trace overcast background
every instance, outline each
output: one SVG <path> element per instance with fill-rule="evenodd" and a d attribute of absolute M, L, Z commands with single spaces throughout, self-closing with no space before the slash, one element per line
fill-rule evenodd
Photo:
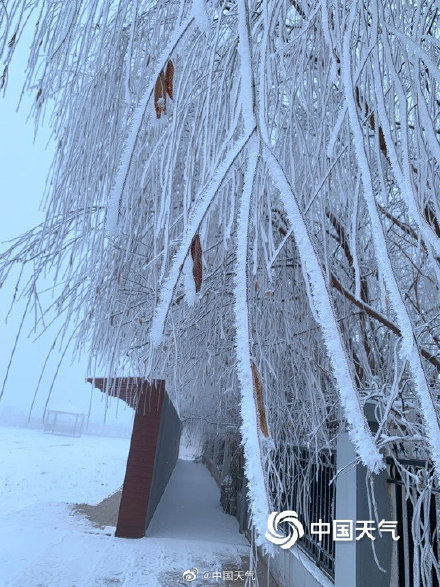
<path fill-rule="evenodd" d="M 0 96 L 0 194 L 1 204 L 0 227 L 0 252 L 7 247 L 3 242 L 15 237 L 43 220 L 44 214 L 40 207 L 53 152 L 48 125 L 40 129 L 34 143 L 34 124 L 32 119 L 27 120 L 33 97 L 26 94 L 17 113 L 16 110 L 24 78 L 27 59 L 27 46 L 23 41 L 17 49 L 9 75 L 6 97 Z M 32 321 L 29 316 L 25 321 L 23 332 L 14 357 L 4 395 L 0 402 L 0 422 L 18 424 L 26 422 L 41 369 L 54 337 L 56 326 L 35 342 L 35 333 L 31 333 Z M 71 357 L 68 353 L 60 370 L 48 407 L 69 409 L 88 413 L 91 397 L 91 386 L 85 382 L 87 361 L 71 363 Z M 25 305 L 21 302 L 15 305 L 7 322 L 5 320 L 14 291 L 17 270 L 0 291 L 0 379 L 3 380 Z M 127 433 L 133 412 L 122 402 L 112 402 L 106 414 L 104 396 L 96 390 L 92 395 L 91 430 L 112 433 Z M 51 383 L 60 358 L 60 351 L 53 354 L 38 393 L 32 414 L 35 418 L 31 424 L 39 426 Z"/>

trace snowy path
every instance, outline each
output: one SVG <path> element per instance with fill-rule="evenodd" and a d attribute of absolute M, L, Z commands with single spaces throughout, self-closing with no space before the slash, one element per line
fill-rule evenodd
<path fill-rule="evenodd" d="M 121 485 L 129 441 L 120 439 L 88 437 L 72 439 L 44 435 L 38 431 L 0 428 L 1 453 L 0 458 L 0 585 L 22 587 L 44 586 L 85 587 L 90 585 L 163 586 L 186 584 L 181 579 L 183 571 L 196 567 L 201 573 L 241 567 L 241 556 L 248 555 L 247 541 L 239 534 L 237 520 L 223 513 L 219 505 L 218 488 L 204 466 L 180 460 L 149 528 L 148 536 L 140 540 L 117 539 L 113 536 L 114 528 L 97 529 L 86 517 L 73 513 L 70 503 L 84 501 L 95 504 Z M 201 579 L 193 584 L 215 584 Z"/>
<path fill-rule="evenodd" d="M 238 524 L 235 518 L 224 513 L 219 502 L 219 493 L 215 481 L 203 465 L 187 461 L 178 461 L 172 482 L 168 485 L 164 496 L 149 527 L 148 536 L 156 538 L 164 538 L 184 540 L 201 540 L 209 542 L 222 542 L 232 544 L 237 543 Z M 238 535 L 241 544 L 248 544 L 243 535 Z"/>

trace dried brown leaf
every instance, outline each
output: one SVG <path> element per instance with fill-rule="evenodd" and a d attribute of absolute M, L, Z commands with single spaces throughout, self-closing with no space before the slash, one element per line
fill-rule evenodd
<path fill-rule="evenodd" d="M 166 88 L 165 77 L 162 71 L 157 78 L 154 90 L 154 105 L 157 119 L 161 117 L 162 112 L 166 112 Z"/>
<path fill-rule="evenodd" d="M 171 99 L 173 99 L 173 87 L 174 69 L 174 65 L 172 61 L 170 61 L 172 60 L 168 61 L 165 73 L 165 79 L 166 91 Z"/>
<path fill-rule="evenodd" d="M 202 249 L 199 234 L 197 233 L 192 240 L 190 249 L 193 262 L 193 274 L 195 285 L 196 292 L 200 291 L 202 283 Z"/>
<path fill-rule="evenodd" d="M 258 411 L 259 421 L 259 426 L 262 433 L 267 439 L 268 435 L 268 428 L 264 403 L 262 383 L 257 367 L 253 361 L 251 361 L 251 367 L 253 380 L 254 392 L 256 402 Z"/>

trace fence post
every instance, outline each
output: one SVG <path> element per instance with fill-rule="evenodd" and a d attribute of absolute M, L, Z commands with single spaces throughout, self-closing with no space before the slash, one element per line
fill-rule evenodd
<path fill-rule="evenodd" d="M 352 464 L 356 456 L 353 446 L 346 432 L 339 434 L 337 441 L 336 468 L 340 472 L 336 480 L 336 520 L 356 520 L 357 516 L 356 468 Z M 335 541 L 335 585 L 357 585 L 356 580 L 357 555 L 356 548 L 356 542 L 352 541 L 349 542 Z"/>
<path fill-rule="evenodd" d="M 371 538 L 365 537 L 356 542 L 355 537 L 356 521 L 368 520 L 375 521 L 374 513 L 369 511 L 367 487 L 366 482 L 366 468 L 361 465 L 352 465 L 357 455 L 346 431 L 338 436 L 337 449 L 337 470 L 341 471 L 337 478 L 336 485 L 336 519 L 347 520 L 353 520 L 354 536 L 351 542 L 335 541 L 335 585 L 356 585 L 356 587 L 386 587 L 392 584 L 392 569 L 393 541 L 390 533 L 384 533 L 381 538 L 375 524 L 376 529 L 373 533 L 375 537 L 374 546 L 377 558 L 385 573 L 379 569 L 375 561 Z M 394 520 L 390 493 L 387 481 L 387 471 L 385 470 L 374 476 L 374 492 L 379 520 Z M 369 423 L 373 433 L 377 427 L 371 414 Z"/>

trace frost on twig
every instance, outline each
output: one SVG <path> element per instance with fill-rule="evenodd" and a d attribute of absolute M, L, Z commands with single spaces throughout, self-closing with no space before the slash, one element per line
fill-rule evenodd
<path fill-rule="evenodd" d="M 334 447 L 340 427 L 347 425 L 361 462 L 376 471 L 386 457 L 419 455 L 440 473 L 439 394 L 440 175 L 439 82 L 439 18 L 436 3 L 318 2 L 255 0 L 232 2 L 149 1 L 67 2 L 48 0 L 40 6 L 34 40 L 30 49 L 26 88 L 35 93 L 34 117 L 38 125 L 52 101 L 52 122 L 57 145 L 44 224 L 13 243 L 3 253 L 0 265 L 0 284 L 16 264 L 32 265 L 32 277 L 20 290 L 38 308 L 38 283 L 47 270 L 60 282 L 53 308 L 76 326 L 76 345 L 87 343 L 92 360 L 116 374 L 122 363 L 141 375 L 164 377 L 182 416 L 201 438 L 226 435 L 231 427 L 241 431 L 253 524 L 262 527 L 267 510 L 279 506 L 277 464 L 290 457 L 291 446 L 308 447 L 317 462 Z M 1 84 L 6 87 L 11 58 L 35 3 L 8 0 L 0 12 Z M 364 414 L 373 408 L 379 431 L 373 438 Z"/>

